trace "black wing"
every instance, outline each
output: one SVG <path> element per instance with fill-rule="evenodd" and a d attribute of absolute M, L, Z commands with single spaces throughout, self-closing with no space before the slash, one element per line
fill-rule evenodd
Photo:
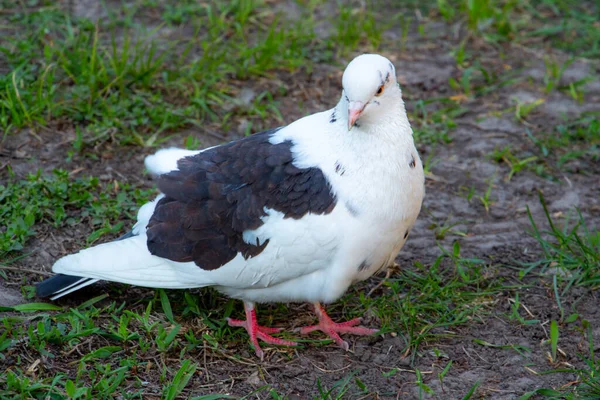
<path fill-rule="evenodd" d="M 256 229 L 263 224 L 261 217 L 266 216 L 265 207 L 282 212 L 286 218 L 298 219 L 308 213 L 325 214 L 332 211 L 336 202 L 327 180 L 319 168 L 301 169 L 293 166 L 292 143 L 288 141 L 274 145 L 268 141 L 276 129 L 256 134 L 179 160 L 178 170 L 159 176 L 158 187 L 166 196 L 158 202 L 147 229 L 149 251 L 154 255 L 180 262 L 194 261 L 201 269 L 212 270 L 226 264 L 240 253 L 246 258 L 256 256 L 265 249 L 269 242 L 246 244 L 242 236 L 244 231 Z"/>

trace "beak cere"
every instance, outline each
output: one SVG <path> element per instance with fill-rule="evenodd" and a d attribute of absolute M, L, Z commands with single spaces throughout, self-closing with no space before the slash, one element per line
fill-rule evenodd
<path fill-rule="evenodd" d="M 348 108 L 348 130 L 351 130 L 354 125 L 359 118 L 365 107 L 365 104 L 359 101 L 354 101 L 349 103 Z"/>

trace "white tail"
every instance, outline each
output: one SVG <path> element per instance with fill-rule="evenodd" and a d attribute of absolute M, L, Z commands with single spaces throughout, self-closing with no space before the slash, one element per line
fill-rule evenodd
<path fill-rule="evenodd" d="M 141 235 L 122 240 L 102 244 L 59 259 L 52 268 L 53 272 L 88 278 L 118 282 L 140 286 L 158 288 L 190 288 L 207 286 L 213 284 L 207 277 L 204 271 L 193 263 L 182 263 L 174 262 L 151 255 L 146 246 L 146 235 Z"/>

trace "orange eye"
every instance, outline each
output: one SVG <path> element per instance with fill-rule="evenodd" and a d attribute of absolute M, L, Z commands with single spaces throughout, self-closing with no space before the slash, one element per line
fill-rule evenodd
<path fill-rule="evenodd" d="M 375 95 L 375 96 L 379 96 L 383 93 L 384 89 L 384 85 L 381 85 L 378 89 Z"/>

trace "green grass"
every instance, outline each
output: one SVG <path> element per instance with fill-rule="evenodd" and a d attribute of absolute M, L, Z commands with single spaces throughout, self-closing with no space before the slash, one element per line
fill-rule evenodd
<path fill-rule="evenodd" d="M 450 330 L 454 327 L 482 317 L 486 312 L 485 302 L 502 288 L 501 282 L 487 277 L 485 271 L 493 266 L 487 265 L 482 259 L 462 258 L 459 242 L 455 242 L 452 250 L 441 249 L 443 254 L 431 265 L 416 263 L 413 268 L 402 268 L 397 277 L 389 279 L 383 285 L 385 290 L 376 296 L 366 297 L 362 294 L 353 293 L 346 298 L 348 302 L 356 296 L 360 296 L 360 310 L 371 309 L 382 322 L 382 332 L 394 332 L 402 336 L 407 350 L 415 357 L 417 349 L 423 344 L 448 335 L 440 331 Z"/>
<path fill-rule="evenodd" d="M 87 301 L 75 308 L 47 307 L 43 304 L 32 304 L 28 313 L 6 317 L 2 321 L 4 334 L 0 337 L 0 360 L 9 360 L 12 366 L 9 372 L 1 378 L 0 393 L 1 398 L 34 398 L 51 393 L 56 398 L 83 398 L 112 399 L 117 393 L 128 398 L 142 398 L 145 390 L 144 380 L 159 379 L 164 397 L 172 399 L 179 395 L 192 377 L 198 365 L 194 356 L 197 346 L 215 346 L 216 342 L 212 334 L 202 322 L 193 318 L 184 318 L 185 333 L 179 323 L 170 326 L 165 314 L 157 314 L 153 307 L 161 303 L 159 299 L 150 297 L 133 304 L 120 304 L 105 301 L 107 294 Z M 69 362 L 75 368 L 72 375 L 56 374 L 47 366 L 54 361 L 66 366 Z M 25 372 L 30 365 L 30 356 L 44 360 L 34 378 L 29 378 Z M 182 357 L 181 365 L 166 367 L 166 357 Z M 91 345 L 82 357 L 76 350 L 80 345 Z M 49 309 L 60 309 L 59 313 L 48 314 Z M 145 361 L 138 359 L 142 355 L 146 356 L 154 354 Z M 24 306 L 17 306 L 15 310 L 24 310 Z M 10 307 L 0 311 L 12 311 Z M 19 337 L 24 340 L 12 339 Z"/>
<path fill-rule="evenodd" d="M 525 127 L 527 138 L 536 146 L 527 148 L 527 150 L 517 150 L 515 146 L 508 145 L 502 148 L 495 149 L 489 156 L 494 161 L 507 166 L 509 170 L 505 179 L 509 181 L 523 171 L 531 171 L 541 177 L 551 180 L 558 181 L 566 171 L 585 174 L 592 174 L 594 170 L 588 171 L 588 167 L 598 163 L 600 159 L 600 123 L 598 119 L 598 113 L 592 112 L 583 114 L 579 117 L 574 119 L 567 119 L 551 127 L 546 127 L 542 129 L 535 127 Z"/>
<path fill-rule="evenodd" d="M 512 153 L 510 146 L 507 146 L 502 149 L 498 149 L 494 150 L 490 156 L 493 160 L 499 163 L 503 163 L 507 165 L 510 169 L 506 177 L 506 181 L 510 181 L 513 176 L 521 171 L 525 169 L 533 162 L 537 161 L 539 157 L 533 156 L 519 158 Z"/>
<path fill-rule="evenodd" d="M 117 234 L 124 230 L 124 220 L 135 220 L 139 206 L 149 200 L 155 191 L 146 189 L 137 188 L 129 184 L 116 181 L 101 184 L 98 177 L 72 178 L 67 170 L 54 170 L 52 175 L 46 176 L 39 171 L 35 174 L 31 174 L 24 180 L 11 180 L 5 185 L 0 185 L 0 217 L 4 223 L 0 230 L 0 259 L 5 259 L 22 251 L 30 237 L 40 234 L 36 226 L 50 226 L 55 229 L 62 228 L 67 229 L 86 224 L 92 233 L 82 238 L 82 245 L 90 245 L 106 234 Z"/>
<path fill-rule="evenodd" d="M 600 5 L 593 0 L 576 2 L 565 0 L 540 0 L 524 1 L 502 0 L 437 0 L 437 12 L 447 21 L 459 21 L 463 23 L 472 37 L 480 37 L 491 43 L 516 42 L 528 46 L 557 48 L 576 56 L 595 58 L 600 57 L 600 33 L 597 28 L 597 16 L 600 11 Z"/>
<path fill-rule="evenodd" d="M 320 1 L 310 2 L 301 8 L 301 20 L 286 20 L 285 13 L 276 13 L 260 0 L 217 1 L 203 5 L 189 1 L 178 4 L 140 1 L 120 9 L 104 8 L 109 16 L 95 24 L 90 20 L 74 17 L 52 1 L 35 1 L 36 10 L 28 12 L 21 3 L 7 20 L 8 33 L 0 43 L 0 63 L 6 63 L 12 72 L 0 77 L 0 127 L 4 133 L 66 120 L 83 128 L 92 136 L 114 127 L 123 143 L 153 145 L 158 133 L 171 132 L 182 127 L 207 122 L 218 123 L 224 130 L 237 110 L 227 112 L 242 84 L 250 78 L 269 75 L 276 71 L 312 70 L 310 60 L 333 62 L 335 57 L 348 54 L 359 45 L 376 51 L 384 41 L 383 31 L 396 25 L 409 26 L 403 12 L 383 17 L 375 13 L 377 2 L 358 9 L 342 3 L 331 19 L 335 27 L 326 38 L 319 38 L 315 32 L 315 13 Z M 545 1 L 534 4 L 494 0 L 476 1 L 458 0 L 454 1 L 438 0 L 436 9 L 447 19 L 464 19 L 472 31 L 513 40 L 514 34 L 527 38 L 545 34 L 554 41 L 571 45 L 577 55 L 580 48 L 593 55 L 599 52 L 597 31 L 587 16 L 595 2 L 582 2 L 581 6 L 569 7 L 567 2 L 559 0 Z M 184 24 L 195 33 L 190 39 L 158 40 L 164 25 L 149 30 L 144 28 L 142 15 L 159 14 L 164 24 L 175 26 Z M 450 84 L 468 95 L 472 92 L 471 77 L 481 66 L 466 67 L 460 79 Z M 247 112 L 256 128 L 261 129 L 264 116 L 252 106 Z M 276 108 L 276 103 L 266 95 L 261 104 Z M 520 19 L 512 18 L 515 13 L 528 16 Z"/>
<path fill-rule="evenodd" d="M 195 122 L 227 120 L 229 115 L 221 113 L 224 103 L 231 102 L 239 82 L 253 77 L 265 75 L 274 70 L 295 70 L 305 63 L 313 36 L 293 29 L 282 29 L 277 18 L 267 23 L 265 19 L 272 17 L 259 12 L 260 1 L 240 0 L 233 2 L 218 2 L 212 6 L 203 7 L 194 17 L 192 27 L 199 33 L 183 41 L 160 42 L 150 36 L 160 33 L 160 28 L 139 32 L 129 26 L 120 38 L 109 22 L 101 21 L 96 25 L 87 20 L 73 18 L 56 6 L 43 11 L 28 13 L 13 23 L 16 32 L 34 25 L 38 28 L 26 36 L 16 34 L 0 47 L 12 72 L 0 82 L 0 122 L 4 131 L 47 124 L 53 121 L 66 119 L 93 132 L 115 127 L 124 143 L 146 144 L 144 140 L 159 132 L 172 130 Z M 211 26 L 207 32 L 201 32 L 203 26 Z"/>
<path fill-rule="evenodd" d="M 571 169 L 569 165 L 571 161 L 579 159 L 593 163 L 600 161 L 600 123 L 597 113 L 590 113 L 572 120 L 567 120 L 557 125 L 553 130 L 547 131 L 540 131 L 534 134 L 529 131 L 528 135 L 539 151 L 539 156 L 544 159 L 548 163 L 553 163 L 558 170 L 564 170 L 568 171 Z"/>
<path fill-rule="evenodd" d="M 158 290 L 155 294 L 121 303 L 108 300 L 108 293 L 71 308 L 41 303 L 1 308 L 0 311 L 20 311 L 1 320 L 4 333 L 0 336 L 0 359 L 11 364 L 10 372 L 0 378 L 0 398 L 38 398 L 44 393 L 52 393 L 55 398 L 87 398 L 110 399 L 117 393 L 129 398 L 140 398 L 147 388 L 142 382 L 152 381 L 161 385 L 150 389 L 162 391 L 164 398 L 173 398 L 191 382 L 200 357 L 231 356 L 228 347 L 241 345 L 247 348 L 247 336 L 243 330 L 228 327 L 224 318 L 240 311 L 242 305 L 209 291 L 196 296 L 186 291 L 169 291 Z M 502 288 L 498 283 L 483 276 L 483 270 L 488 267 L 481 260 L 461 258 L 459 245 L 455 244 L 453 251 L 446 251 L 431 267 L 420 264 L 403 270 L 399 276 L 385 282 L 379 295 L 371 297 L 351 293 L 340 302 L 346 316 L 360 315 L 369 308 L 382 323 L 382 332 L 395 332 L 403 338 L 407 350 L 414 358 L 421 347 L 442 337 L 448 337 L 448 333 L 441 333 L 485 315 L 487 299 Z M 348 391 L 368 394 L 371 390 L 357 377 L 349 376 L 330 387 L 320 386 L 318 398 L 329 399 L 343 398 Z M 270 314 L 282 319 L 292 318 L 294 312 L 282 304 L 270 308 L 261 306 L 261 319 Z M 48 367 L 49 363 L 72 366 L 70 375 L 57 374 Z M 331 342 L 313 338 L 299 338 L 303 347 L 319 346 Z M 42 360 L 33 377 L 26 373 L 34 359 Z M 294 350 L 284 348 L 278 352 L 291 356 Z M 179 363 L 165 362 L 173 357 L 180 359 Z M 264 321 L 265 325 L 278 325 L 272 321 Z M 329 309 L 335 315 L 337 306 Z M 85 346 L 84 353 L 76 351 Z M 149 360 L 162 360 L 159 364 Z"/>
<path fill-rule="evenodd" d="M 541 230 L 529 210 L 528 214 L 532 227 L 531 235 L 538 241 L 542 251 L 542 256 L 536 261 L 528 265 L 526 269 L 521 272 L 524 277 L 529 271 L 539 268 L 542 274 L 552 268 L 551 273 L 560 281 L 564 283 L 563 296 L 571 287 L 584 286 L 594 288 L 600 287 L 600 232 L 597 227 L 589 226 L 579 210 L 572 210 L 561 224 L 554 220 L 550 214 L 543 196 L 540 192 L 539 197 L 548 225 L 548 229 Z"/>
<path fill-rule="evenodd" d="M 120 10 L 106 8 L 110 18 L 96 22 L 70 16 L 67 11 L 49 1 L 39 1 L 37 10 L 14 14 L 9 20 L 9 32 L 0 43 L 0 63 L 6 63 L 12 72 L 0 77 L 0 129 L 6 134 L 27 127 L 33 128 L 64 121 L 81 127 L 92 138 L 109 129 L 114 129 L 121 144 L 155 145 L 158 136 L 186 126 L 214 123 L 221 129 L 229 130 L 231 117 L 241 114 L 249 118 L 254 130 L 266 129 L 265 110 L 281 121 L 274 92 L 258 95 L 255 102 L 241 110 L 236 105 L 236 95 L 252 80 L 278 72 L 311 71 L 313 61 L 334 62 L 334 57 L 350 53 L 357 45 L 365 43 L 374 50 L 380 45 L 385 26 L 375 20 L 372 12 L 345 6 L 339 7 L 339 15 L 330 19 L 337 24 L 329 37 L 319 40 L 314 31 L 314 14 L 319 2 L 312 2 L 301 9 L 301 19 L 287 20 L 285 13 L 276 13 L 261 0 L 237 0 L 231 2 L 217 1 L 201 5 L 196 2 L 163 5 L 152 1 L 137 2 L 130 8 L 122 6 L 123 20 L 117 19 Z M 184 24 L 195 33 L 183 39 L 158 39 L 165 26 Z M 165 22 L 151 30 L 133 16 L 159 13 Z"/>
<path fill-rule="evenodd" d="M 542 39 L 550 45 L 572 54 L 585 57 L 596 58 L 600 57 L 600 33 L 597 28 L 597 16 L 600 11 L 600 5 L 593 1 L 571 2 L 567 0 L 537 0 L 524 3 L 524 8 L 532 17 L 535 29 L 527 31 L 527 35 L 533 38 Z"/>
<path fill-rule="evenodd" d="M 419 143 L 426 144 L 449 143 L 452 141 L 451 132 L 457 125 L 454 119 L 466 113 L 467 109 L 460 107 L 459 103 L 447 98 L 437 98 L 439 99 L 419 100 L 415 101 L 415 108 L 413 112 L 409 117 L 413 125 L 415 140 Z"/>

